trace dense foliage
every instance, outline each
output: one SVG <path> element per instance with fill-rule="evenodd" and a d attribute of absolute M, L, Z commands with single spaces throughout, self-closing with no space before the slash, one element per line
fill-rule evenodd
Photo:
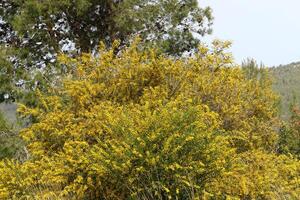
<path fill-rule="evenodd" d="M 300 161 L 288 155 L 277 155 L 276 97 L 271 90 L 271 83 L 266 80 L 263 85 L 260 80 L 248 78 L 242 69 L 235 65 L 226 50 L 229 44 L 216 41 L 212 50 L 202 46 L 194 57 L 175 59 L 160 55 L 156 50 L 141 50 L 139 43 L 135 43 L 117 55 L 114 52 L 118 45 L 114 44 L 112 49 L 107 50 L 102 46 L 97 57 L 87 54 L 74 58 L 62 55 L 59 61 L 68 68 L 70 72 L 63 81 L 46 94 L 38 93 L 39 99 L 36 107 L 20 106 L 19 110 L 23 116 L 31 117 L 35 123 L 20 132 L 25 140 L 31 157 L 22 163 L 11 160 L 3 160 L 0 164 L 0 197 L 6 199 L 244 199 L 300 199 Z"/>

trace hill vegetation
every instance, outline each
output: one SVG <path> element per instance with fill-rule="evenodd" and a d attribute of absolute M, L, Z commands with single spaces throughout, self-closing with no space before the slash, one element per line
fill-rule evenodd
<path fill-rule="evenodd" d="M 291 115 L 291 111 L 293 106 L 300 106 L 300 62 L 295 62 L 297 63 L 293 63 L 286 65 L 282 65 L 275 67 L 270 68 L 270 72 L 274 78 L 273 85 L 274 90 L 279 94 L 281 98 L 280 107 L 280 114 L 283 119 L 287 120 Z"/>

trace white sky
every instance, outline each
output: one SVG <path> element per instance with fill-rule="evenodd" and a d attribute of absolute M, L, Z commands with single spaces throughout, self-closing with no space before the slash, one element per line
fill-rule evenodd
<path fill-rule="evenodd" d="M 256 59 L 258 61 L 270 66 L 300 61 L 300 0 L 199 0 L 200 7 L 209 5 L 213 10 L 213 16 L 215 17 L 212 36 L 205 37 L 205 41 L 209 42 L 214 39 L 229 40 L 233 42 L 233 45 L 231 49 L 236 60 L 239 63 L 248 57 Z"/>

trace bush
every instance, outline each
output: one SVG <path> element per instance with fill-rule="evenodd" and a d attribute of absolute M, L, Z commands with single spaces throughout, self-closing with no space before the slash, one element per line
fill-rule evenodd
<path fill-rule="evenodd" d="M 61 62 L 71 71 L 61 85 L 51 89 L 47 95 L 38 93 L 39 98 L 37 106 L 32 108 L 20 106 L 19 111 L 25 116 L 31 116 L 37 122 L 20 132 L 25 141 L 32 156 L 24 163 L 6 160 L 1 163 L 0 172 L 0 196 L 11 199 L 194 199 L 268 199 L 276 197 L 295 199 L 299 196 L 297 177 L 299 177 L 299 161 L 286 156 L 283 158 L 274 154 L 277 142 L 276 123 L 276 98 L 268 85 L 245 77 L 242 70 L 233 64 L 229 55 L 224 50 L 229 44 L 216 41 L 212 50 L 204 47 L 199 47 L 199 53 L 194 57 L 186 59 L 175 59 L 156 54 L 156 50 L 139 51 L 138 43 L 134 43 L 131 47 L 115 56 L 114 49 L 101 48 L 97 59 L 86 53 L 77 59 L 61 56 Z M 271 178 L 272 171 L 271 166 L 277 175 Z M 263 168 L 265 160 L 269 163 Z"/>

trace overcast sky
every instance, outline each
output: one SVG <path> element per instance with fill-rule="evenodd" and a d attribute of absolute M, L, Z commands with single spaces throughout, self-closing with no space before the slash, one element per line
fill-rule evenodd
<path fill-rule="evenodd" d="M 300 0 L 199 0 L 199 6 L 209 5 L 213 10 L 213 14 L 215 18 L 213 28 L 213 32 L 212 36 L 206 37 L 204 41 L 210 41 L 215 38 L 225 40 L 229 40 L 233 42 L 232 51 L 237 62 L 239 63 L 244 59 L 248 57 L 256 59 L 258 62 L 262 62 L 268 66 L 272 66 L 282 64 L 287 64 L 293 62 L 300 61 Z"/>

